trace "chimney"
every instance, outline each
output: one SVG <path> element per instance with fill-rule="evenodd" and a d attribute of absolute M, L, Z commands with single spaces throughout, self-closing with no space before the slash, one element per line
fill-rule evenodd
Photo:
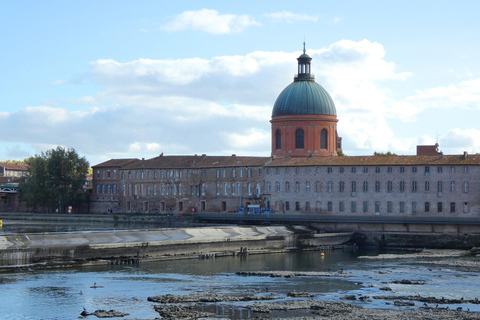
<path fill-rule="evenodd" d="M 236 154 L 232 154 L 232 157 L 236 157 Z"/>
<path fill-rule="evenodd" d="M 163 151 L 160 155 L 160 157 L 163 157 L 164 155 Z"/>
<path fill-rule="evenodd" d="M 467 151 L 464 151 L 463 155 L 463 159 L 466 160 L 468 158 L 468 154 Z"/>

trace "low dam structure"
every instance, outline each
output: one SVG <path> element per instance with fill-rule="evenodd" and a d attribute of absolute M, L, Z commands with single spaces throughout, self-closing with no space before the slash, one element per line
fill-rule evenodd
<path fill-rule="evenodd" d="M 305 227 L 263 226 L 217 226 L 213 227 L 160 229 L 150 230 L 135 230 L 115 231 L 17 234 L 0 236 L 0 266 L 2 270 L 23 267 L 52 267 L 76 265 L 103 264 L 129 264 L 147 261 L 166 259 L 206 258 L 226 255 L 245 254 L 261 250 L 272 251 L 335 246 L 348 242 L 352 238 L 352 233 L 316 233 Z"/>

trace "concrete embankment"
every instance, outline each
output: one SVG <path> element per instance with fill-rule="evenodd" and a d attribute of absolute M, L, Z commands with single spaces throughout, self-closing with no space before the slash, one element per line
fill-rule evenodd
<path fill-rule="evenodd" d="M 257 250 L 282 250 L 295 248 L 338 245 L 349 241 L 352 233 L 316 234 L 279 226 L 256 226 L 247 227 L 225 226 L 219 227 L 161 229 L 146 231 L 89 232 L 73 233 L 51 233 L 21 234 L 0 236 L 0 267 L 9 268 L 32 266 L 50 266 L 84 264 L 127 264 L 167 258 L 208 257 L 218 255 L 232 255 L 239 251 L 243 254 Z"/>

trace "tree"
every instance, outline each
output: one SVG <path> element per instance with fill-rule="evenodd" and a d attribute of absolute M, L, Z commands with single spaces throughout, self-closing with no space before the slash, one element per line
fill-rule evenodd
<path fill-rule="evenodd" d="M 389 151 L 387 153 L 381 152 L 376 152 L 375 150 L 374 155 L 375 156 L 396 156 L 398 155 Z"/>
<path fill-rule="evenodd" d="M 87 201 L 87 196 L 83 188 L 86 176 L 88 172 L 89 164 L 85 157 L 80 158 L 75 149 L 66 149 L 61 147 L 57 147 L 25 160 L 29 167 L 25 181 L 20 185 L 21 193 L 21 200 L 26 201 L 28 206 L 38 209 L 39 207 L 52 210 L 58 208 L 60 212 L 65 212 L 66 206 L 72 206 L 76 207 L 82 202 Z"/>

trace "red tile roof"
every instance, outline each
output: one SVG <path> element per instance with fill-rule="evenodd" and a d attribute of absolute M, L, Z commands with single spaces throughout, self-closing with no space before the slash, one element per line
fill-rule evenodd
<path fill-rule="evenodd" d="M 3 167 L 8 170 L 23 171 L 27 171 L 29 166 L 27 165 L 21 164 L 17 164 L 0 162 L 0 167 Z"/>
<path fill-rule="evenodd" d="M 92 166 L 92 168 L 109 167 L 122 167 L 131 163 L 133 163 L 137 161 L 139 161 L 139 159 L 135 158 L 130 158 L 126 159 L 112 159 L 96 165 L 94 166 Z"/>
<path fill-rule="evenodd" d="M 195 155 L 193 156 L 161 156 L 146 160 L 142 160 L 125 166 L 124 169 L 159 169 L 180 168 L 184 169 L 195 168 L 230 167 L 239 167 L 262 166 L 272 159 L 269 157 L 253 157 L 231 156 L 217 156 Z"/>
<path fill-rule="evenodd" d="M 267 164 L 268 167 L 287 166 L 375 166 L 386 165 L 397 166 L 420 165 L 438 165 L 480 165 L 480 154 L 470 154 L 465 159 L 464 155 L 422 156 L 408 155 L 410 156 L 349 156 L 327 157 L 296 158 L 286 157 L 276 157 L 274 160 Z"/>

